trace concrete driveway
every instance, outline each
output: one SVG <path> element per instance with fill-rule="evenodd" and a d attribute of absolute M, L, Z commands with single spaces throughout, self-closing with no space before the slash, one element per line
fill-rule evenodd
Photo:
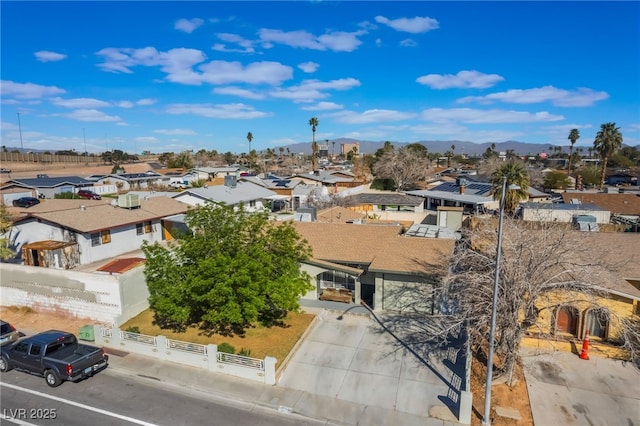
<path fill-rule="evenodd" d="M 535 425 L 567 425 L 604 426 L 619 425 L 636 426 L 640 425 L 640 370 L 631 364 L 616 360 L 591 356 L 589 360 L 582 360 L 576 354 L 568 352 L 550 352 L 540 353 L 533 349 L 523 349 L 522 356 L 534 421 Z"/>
<path fill-rule="evenodd" d="M 391 344 L 393 339 L 388 333 L 381 333 L 378 324 L 366 315 L 344 315 L 342 320 L 338 319 L 340 312 L 324 311 L 319 322 L 305 339 L 291 359 L 278 383 L 281 386 L 373 407 L 394 410 L 427 418 L 435 418 L 456 423 L 458 397 L 456 390 L 460 383 L 459 377 L 446 365 L 448 361 L 429 359 L 427 365 L 405 350 L 395 351 Z"/>

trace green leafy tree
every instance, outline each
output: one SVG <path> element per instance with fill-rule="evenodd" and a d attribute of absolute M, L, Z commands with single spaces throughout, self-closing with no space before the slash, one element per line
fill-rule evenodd
<path fill-rule="evenodd" d="M 269 221 L 268 213 L 248 213 L 242 208 L 237 209 L 221 204 L 209 203 L 204 206 L 187 211 L 185 224 L 193 231 L 166 248 L 158 243 L 142 245 L 147 260 L 144 272 L 150 292 L 149 303 L 158 324 L 177 331 L 196 324 L 206 331 L 224 334 L 240 334 L 257 322 L 267 325 L 278 324 L 289 311 L 298 311 L 298 298 L 312 288 L 309 275 L 299 269 L 299 264 L 310 256 L 311 251 L 306 241 L 302 240 L 291 223 Z"/>
<path fill-rule="evenodd" d="M 406 145 L 406 149 L 416 156 L 424 158 L 427 158 L 428 154 L 428 150 L 424 145 L 417 143 L 414 143 Z"/>
<path fill-rule="evenodd" d="M 582 178 L 582 184 L 590 187 L 594 187 L 598 185 L 600 181 L 600 172 L 599 168 L 593 165 L 588 165 L 580 169 L 579 174 Z"/>
<path fill-rule="evenodd" d="M 594 141 L 594 148 L 603 161 L 600 179 L 600 189 L 603 189 L 606 176 L 607 166 L 609 158 L 620 149 L 623 141 L 623 136 L 613 122 L 611 122 L 602 124 L 599 132 L 598 132 Z"/>
<path fill-rule="evenodd" d="M 521 160 L 510 160 L 500 165 L 492 174 L 493 196 L 494 200 L 500 200 L 502 195 L 503 177 L 507 179 L 507 186 L 512 185 L 517 185 L 520 189 L 508 190 L 505 199 L 505 211 L 510 214 L 513 214 L 521 201 L 528 199 L 529 177 L 526 166 Z"/>
<path fill-rule="evenodd" d="M 224 153 L 223 157 L 226 164 L 229 165 L 233 164 L 235 161 L 235 157 L 231 152 L 227 152 L 225 153 Z"/>
<path fill-rule="evenodd" d="M 318 119 L 316 117 L 312 117 L 309 121 L 309 125 L 311 126 L 312 130 L 313 139 L 312 140 L 312 157 L 311 155 L 312 167 L 313 171 L 317 170 L 316 169 L 318 150 L 318 146 L 315 140 L 315 135 L 317 127 L 319 123 Z"/>
<path fill-rule="evenodd" d="M 571 183 L 569 177 L 564 173 L 560 171 L 555 170 L 547 173 L 544 178 L 543 187 L 545 189 L 565 189 L 569 187 Z"/>
<path fill-rule="evenodd" d="M 571 173 L 572 167 L 573 148 L 575 144 L 580 137 L 580 135 L 579 130 L 574 128 L 570 132 L 568 138 L 569 139 L 571 143 L 570 147 L 569 162 L 568 167 L 569 173 Z"/>
<path fill-rule="evenodd" d="M 114 164 L 111 171 L 111 174 L 115 174 L 122 173 L 122 174 L 126 173 L 125 169 L 118 164 Z"/>
<path fill-rule="evenodd" d="M 190 152 L 184 151 L 179 154 L 170 158 L 167 162 L 167 167 L 172 168 L 181 168 L 187 170 L 193 168 L 193 158 Z"/>

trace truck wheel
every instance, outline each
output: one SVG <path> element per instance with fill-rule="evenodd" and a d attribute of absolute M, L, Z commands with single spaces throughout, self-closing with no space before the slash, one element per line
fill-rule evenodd
<path fill-rule="evenodd" d="M 1 357 L 0 358 L 0 372 L 5 372 L 11 370 L 11 367 L 9 363 L 5 358 Z"/>
<path fill-rule="evenodd" d="M 45 379 L 48 386 L 52 387 L 56 387 L 60 385 L 61 381 L 57 374 L 52 370 L 47 370 L 45 373 Z"/>

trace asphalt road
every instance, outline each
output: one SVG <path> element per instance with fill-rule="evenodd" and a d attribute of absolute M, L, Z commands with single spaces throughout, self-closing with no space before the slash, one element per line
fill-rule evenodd
<path fill-rule="evenodd" d="M 147 380 L 110 373 L 108 368 L 93 377 L 76 383 L 66 382 L 56 388 L 49 388 L 42 378 L 13 370 L 2 374 L 0 386 L 0 425 L 54 425 L 63 424 L 67 426 L 106 425 L 131 425 L 160 426 L 213 424 L 217 425 L 250 425 L 269 426 L 315 425 L 290 414 L 284 414 L 233 401 L 220 401 L 185 389 L 183 393 L 173 389 L 166 389 Z"/>

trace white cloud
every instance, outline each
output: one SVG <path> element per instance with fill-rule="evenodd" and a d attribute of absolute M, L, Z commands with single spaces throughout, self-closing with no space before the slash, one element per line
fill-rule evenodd
<path fill-rule="evenodd" d="M 455 121 L 473 124 L 484 124 L 538 122 L 559 121 L 565 118 L 560 115 L 553 115 L 546 112 L 540 112 L 532 113 L 524 111 L 492 110 L 486 110 L 463 108 L 446 109 L 438 108 L 431 108 L 423 111 L 421 115 L 424 120 L 430 121 L 438 123 L 444 122 Z"/>
<path fill-rule="evenodd" d="M 233 43 L 239 45 L 242 49 L 227 48 L 225 44 L 219 43 L 215 43 L 212 47 L 213 50 L 224 52 L 249 53 L 254 53 L 255 51 L 253 46 L 255 42 L 247 39 L 239 35 L 228 33 L 219 33 L 215 35 L 223 41 L 229 43 Z"/>
<path fill-rule="evenodd" d="M 23 99 L 36 99 L 44 97 L 62 94 L 66 93 L 66 91 L 55 86 L 46 86 L 30 83 L 18 83 L 6 80 L 2 80 L 0 83 L 0 91 L 2 98 L 13 97 Z"/>
<path fill-rule="evenodd" d="M 142 98 L 144 99 L 140 99 L 134 103 L 136 103 L 136 105 L 143 106 L 153 105 L 153 104 L 157 103 L 157 100 L 156 99 L 146 98 Z"/>
<path fill-rule="evenodd" d="M 319 99 L 327 98 L 329 95 L 325 92 L 329 90 L 348 90 L 361 84 L 357 79 L 349 78 L 344 78 L 325 82 L 317 80 L 304 80 L 301 84 L 285 88 L 280 88 L 269 91 L 269 95 L 275 98 L 289 99 L 298 102 L 313 102 Z"/>
<path fill-rule="evenodd" d="M 359 113 L 352 111 L 346 111 L 330 114 L 330 116 L 334 118 L 336 122 L 348 124 L 363 124 L 399 121 L 414 118 L 417 114 L 392 110 L 380 109 L 373 109 Z"/>
<path fill-rule="evenodd" d="M 236 96 L 244 98 L 251 99 L 260 100 L 265 98 L 264 94 L 258 93 L 254 91 L 249 90 L 233 86 L 214 88 L 213 92 L 217 94 L 226 95 Z"/>
<path fill-rule="evenodd" d="M 247 83 L 252 84 L 266 84 L 277 85 L 293 77 L 293 69 L 277 62 L 268 61 L 256 62 L 244 66 L 239 62 L 213 61 L 199 67 L 202 72 L 202 80 L 211 84 Z"/>
<path fill-rule="evenodd" d="M 156 137 L 150 136 L 140 136 L 142 137 L 138 137 L 134 138 L 136 142 L 158 142 L 158 140 Z"/>
<path fill-rule="evenodd" d="M 265 117 L 271 114 L 256 110 L 252 107 L 238 102 L 233 104 L 219 104 L 215 105 L 205 104 L 174 104 L 167 107 L 166 112 L 172 114 L 189 114 L 201 116 L 209 118 L 238 119 L 248 119 Z"/>
<path fill-rule="evenodd" d="M 285 32 L 281 30 L 267 29 L 259 29 L 259 35 L 260 41 L 265 48 L 269 48 L 275 43 L 282 44 L 296 48 L 303 48 L 323 51 L 328 50 L 335 51 L 350 52 L 356 49 L 362 42 L 357 38 L 367 32 L 366 31 L 348 32 L 328 32 L 320 36 L 316 36 L 306 31 L 302 30 Z"/>
<path fill-rule="evenodd" d="M 179 19 L 176 23 L 174 29 L 182 31 L 188 33 L 192 33 L 196 29 L 201 26 L 205 22 L 201 19 L 197 18 L 191 19 Z"/>
<path fill-rule="evenodd" d="M 118 107 L 124 108 L 126 109 L 133 108 L 135 104 L 134 103 L 130 101 L 125 100 L 123 101 L 118 101 L 117 104 Z"/>
<path fill-rule="evenodd" d="M 43 62 L 55 62 L 60 61 L 68 57 L 67 56 L 67 55 L 49 51 L 39 51 L 34 53 L 35 56 L 38 61 Z"/>
<path fill-rule="evenodd" d="M 80 121 L 91 122 L 106 122 L 121 121 L 121 118 L 117 116 L 111 116 L 101 111 L 94 109 L 79 109 L 66 114 L 62 114 L 62 116 Z"/>
<path fill-rule="evenodd" d="M 504 78 L 496 74 L 486 74 L 475 70 L 467 71 L 459 71 L 456 75 L 448 74 L 431 74 L 419 77 L 416 81 L 421 84 L 426 85 L 434 89 L 461 88 L 486 88 L 491 87 L 497 83 L 504 80 Z"/>
<path fill-rule="evenodd" d="M 331 110 L 342 109 L 344 105 L 337 104 L 333 102 L 319 102 L 317 103 L 318 104 L 301 107 L 302 110 L 313 111 L 322 111 Z"/>
<path fill-rule="evenodd" d="M 153 131 L 155 133 L 166 135 L 195 135 L 198 134 L 194 131 L 190 129 L 158 129 Z"/>
<path fill-rule="evenodd" d="M 303 72 L 308 73 L 313 73 L 318 70 L 319 66 L 317 63 L 309 61 L 310 62 L 305 62 L 298 65 L 298 68 L 302 70 Z"/>
<path fill-rule="evenodd" d="M 394 19 L 389 19 L 383 16 L 376 16 L 374 21 L 388 26 L 398 31 L 411 33 L 415 34 L 427 32 L 439 28 L 439 24 L 437 20 L 427 17 L 402 18 Z"/>
<path fill-rule="evenodd" d="M 417 46 L 417 42 L 415 40 L 408 38 L 410 39 L 405 39 L 400 41 L 400 46 L 405 47 L 413 47 Z"/>
<path fill-rule="evenodd" d="M 484 96 L 475 96 L 462 98 L 457 101 L 461 103 L 473 102 L 486 103 L 492 103 L 498 101 L 508 103 L 526 104 L 546 102 L 551 102 L 553 105 L 563 107 L 581 107 L 592 106 L 598 101 L 608 99 L 609 95 L 605 92 L 597 91 L 587 88 L 579 88 L 573 91 L 556 88 L 552 86 L 545 86 L 540 88 L 524 89 L 514 89 L 503 92 L 494 93 Z"/>
<path fill-rule="evenodd" d="M 69 99 L 55 98 L 51 100 L 52 104 L 69 108 L 80 109 L 89 109 L 110 107 L 112 105 L 110 103 L 96 99 L 90 98 L 77 98 Z"/>
<path fill-rule="evenodd" d="M 192 67 L 199 63 L 204 62 L 205 56 L 201 51 L 193 49 L 177 48 L 164 52 L 160 52 L 151 46 L 139 49 L 127 48 L 105 48 L 95 53 L 105 61 L 97 66 L 106 71 L 113 72 L 132 73 L 131 68 L 137 66 L 158 66 L 169 75 L 167 77 L 168 81 L 183 82 L 186 84 L 201 84 L 197 74 L 193 72 Z"/>

